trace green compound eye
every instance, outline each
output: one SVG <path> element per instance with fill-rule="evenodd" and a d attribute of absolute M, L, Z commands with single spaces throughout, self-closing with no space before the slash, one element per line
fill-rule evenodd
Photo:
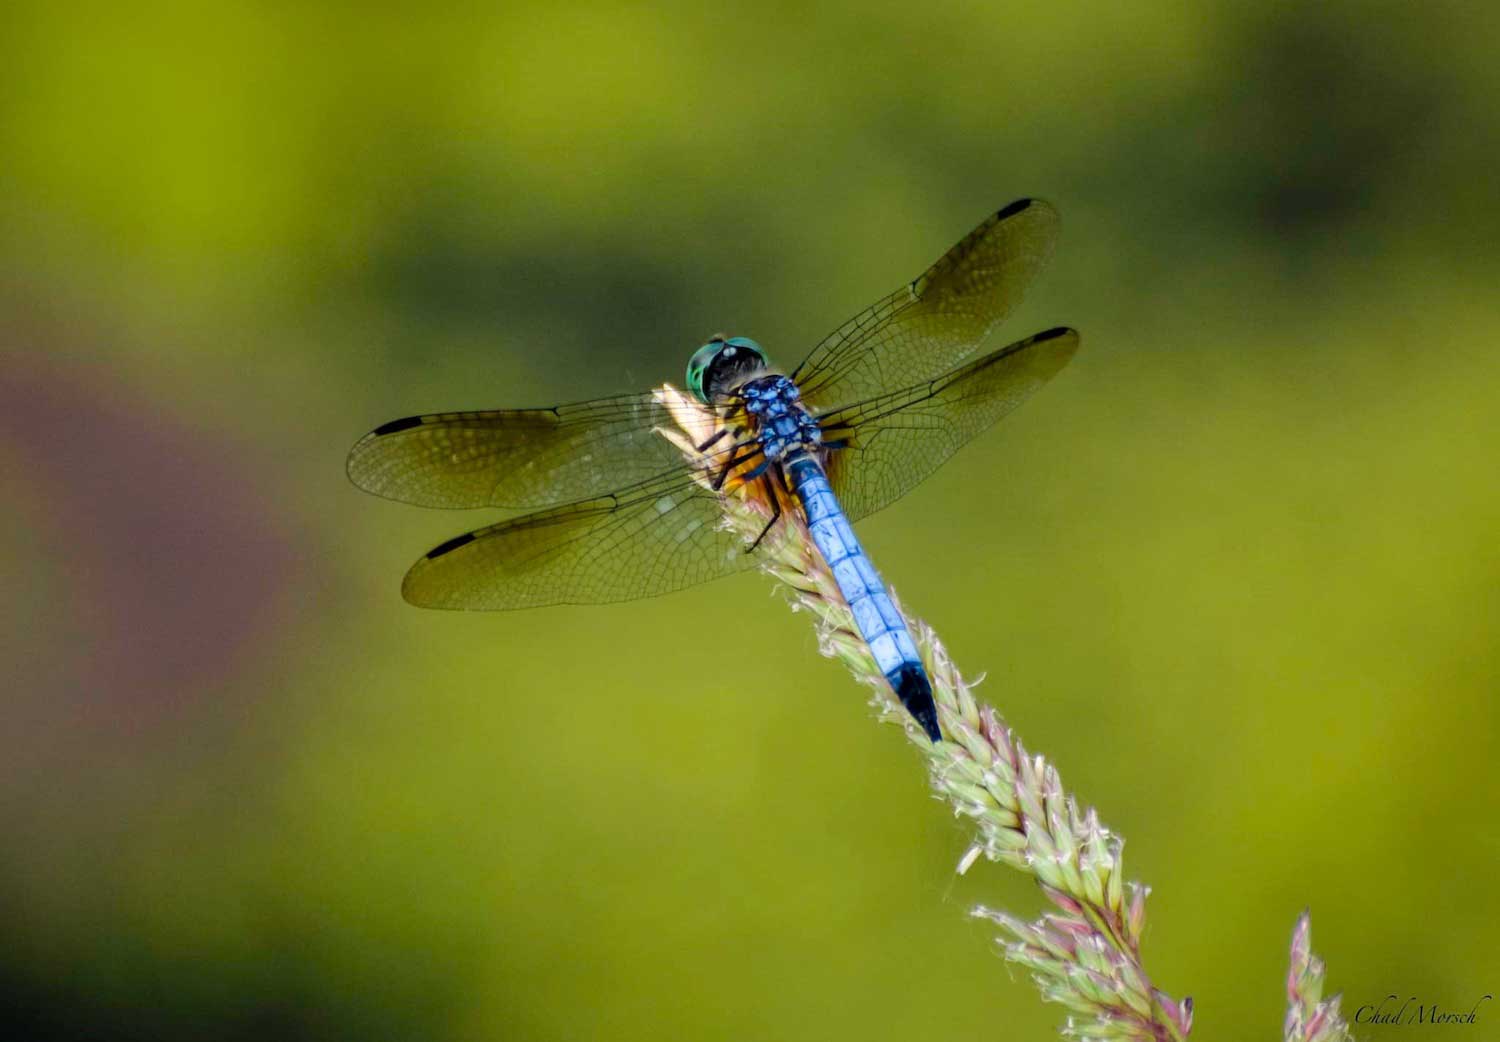
<path fill-rule="evenodd" d="M 764 366 L 769 364 L 768 356 L 758 343 L 750 338 L 742 337 L 731 337 L 725 341 L 726 347 L 732 347 L 744 351 L 748 351 L 758 359 L 760 365 Z"/>
<path fill-rule="evenodd" d="M 724 370 L 719 375 L 721 380 L 727 379 L 725 373 L 742 372 L 769 366 L 768 356 L 757 342 L 745 337 L 724 338 L 716 336 L 697 350 L 689 360 L 686 375 L 688 389 L 698 401 L 710 404 L 714 388 L 708 374 L 717 366 Z"/>
<path fill-rule="evenodd" d="M 688 363 L 686 373 L 687 388 L 696 399 L 706 404 L 708 400 L 704 390 L 703 378 L 710 364 L 725 342 L 719 338 L 715 338 L 695 351 Z"/>

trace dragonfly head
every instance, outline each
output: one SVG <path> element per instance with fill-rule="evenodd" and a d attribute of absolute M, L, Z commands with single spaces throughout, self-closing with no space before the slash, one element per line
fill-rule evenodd
<path fill-rule="evenodd" d="M 717 335 L 695 352 L 688 363 L 686 380 L 688 389 L 701 403 L 710 404 L 733 391 L 748 379 L 764 371 L 769 365 L 769 360 L 763 349 L 754 341 L 748 338 Z"/>

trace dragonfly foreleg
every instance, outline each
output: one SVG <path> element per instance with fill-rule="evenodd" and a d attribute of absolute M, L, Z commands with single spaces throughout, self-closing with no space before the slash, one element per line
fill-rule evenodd
<path fill-rule="evenodd" d="M 694 448 L 700 453 L 705 452 L 730 433 L 729 428 L 725 427 L 720 429 L 708 439 Z"/>
<path fill-rule="evenodd" d="M 735 445 L 727 452 L 728 458 L 712 485 L 713 491 L 720 491 L 733 468 L 752 459 L 760 452 L 759 447 L 751 446 Z M 753 447 L 753 451 L 741 456 L 734 455 L 738 450 L 747 447 Z"/>
<path fill-rule="evenodd" d="M 770 474 L 764 474 L 761 478 L 762 486 L 772 506 L 772 515 L 754 541 L 746 547 L 745 553 L 751 553 L 755 551 L 766 536 L 780 519 L 782 512 L 780 497 L 776 494 Z M 781 468 L 777 466 L 776 471 L 780 473 Z"/>

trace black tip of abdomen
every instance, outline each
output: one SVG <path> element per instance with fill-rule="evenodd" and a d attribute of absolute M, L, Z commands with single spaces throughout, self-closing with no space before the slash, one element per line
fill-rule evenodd
<path fill-rule="evenodd" d="M 924 671 L 918 665 L 906 663 L 887 677 L 903 705 L 934 743 L 941 742 L 943 738 L 938 721 L 930 683 Z"/>

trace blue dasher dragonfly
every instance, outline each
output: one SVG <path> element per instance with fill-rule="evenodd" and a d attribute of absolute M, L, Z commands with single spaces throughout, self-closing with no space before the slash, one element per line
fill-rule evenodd
<path fill-rule="evenodd" d="M 659 595 L 756 565 L 758 547 L 721 526 L 720 489 L 731 472 L 739 484 L 759 483 L 773 508 L 767 531 L 789 510 L 799 511 L 878 666 L 903 704 L 934 742 L 942 740 L 929 680 L 903 619 L 849 524 L 886 507 L 932 473 L 960 447 L 1022 402 L 1069 361 L 1079 344 L 1076 331 L 1057 327 L 972 359 L 987 336 L 1012 310 L 1053 251 L 1059 222 L 1053 206 L 1024 198 L 994 213 L 921 275 L 834 330 L 788 375 L 774 370 L 765 351 L 749 338 L 716 336 L 691 356 L 687 389 L 719 418 L 718 433 L 699 447 L 721 468 L 708 484 L 658 430 L 673 423 L 658 395 L 637 393 L 538 409 L 456 412 L 411 416 L 379 426 L 353 445 L 346 468 L 354 485 L 377 495 L 422 506 L 447 508 L 503 507 L 533 510 L 448 540 L 425 554 L 409 569 L 401 588 L 406 601 L 422 607 L 489 610 L 621 601 Z"/>

